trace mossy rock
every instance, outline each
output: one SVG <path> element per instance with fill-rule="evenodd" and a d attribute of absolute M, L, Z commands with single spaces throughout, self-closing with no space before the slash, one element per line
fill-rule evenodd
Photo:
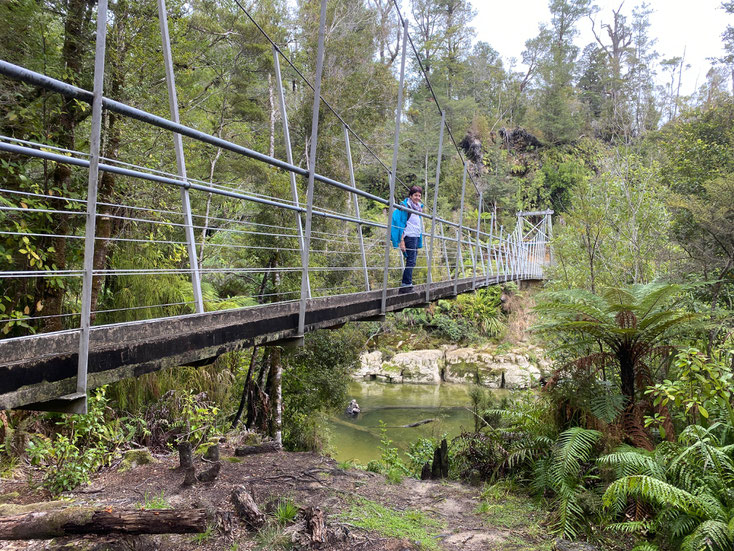
<path fill-rule="evenodd" d="M 153 457 L 151 453 L 146 447 L 142 449 L 128 450 L 124 455 L 118 471 L 121 472 L 125 472 L 139 466 L 140 466 L 159 462 Z"/>

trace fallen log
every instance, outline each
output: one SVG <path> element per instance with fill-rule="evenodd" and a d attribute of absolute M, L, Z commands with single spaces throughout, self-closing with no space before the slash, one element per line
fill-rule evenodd
<path fill-rule="evenodd" d="M 419 426 L 433 422 L 437 421 L 436 420 L 435 418 L 428 418 L 430 419 L 425 419 L 417 422 L 404 425 L 400 426 L 400 428 L 410 428 Z"/>
<path fill-rule="evenodd" d="M 267 453 L 271 453 L 278 452 L 282 450 L 282 446 L 275 442 L 268 442 L 258 446 L 244 446 L 236 448 L 234 455 L 237 456 L 245 456 L 253 454 Z"/>
<path fill-rule="evenodd" d="M 48 539 L 70 535 L 83 534 L 108 534 L 112 532 L 128 534 L 199 533 L 206 531 L 206 513 L 203 509 L 181 510 L 129 510 L 97 509 L 85 507 L 70 507 L 65 509 L 28 513 L 4 517 L 0 517 L 0 540 Z"/>

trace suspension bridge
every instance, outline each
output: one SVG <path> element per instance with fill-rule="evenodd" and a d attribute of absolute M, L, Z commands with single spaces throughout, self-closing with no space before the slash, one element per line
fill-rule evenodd
<path fill-rule="evenodd" d="M 301 340 L 306 332 L 362 320 L 380 320 L 387 313 L 509 281 L 542 280 L 544 267 L 551 261 L 552 211 L 518 212 L 514 229 L 500 226 L 495 210 L 484 209 L 483 192 L 457 144 L 409 34 L 408 21 L 400 15 L 402 39 L 392 162 L 389 167 L 321 95 L 324 53 L 326 0 L 322 0 L 315 77 L 311 83 L 274 41 L 257 25 L 272 47 L 273 68 L 286 160 L 268 155 L 181 123 L 165 0 L 157 0 L 170 115 L 167 119 L 103 95 L 108 0 L 99 0 L 92 92 L 0 59 L 0 76 L 91 105 L 89 151 L 66 149 L 13 136 L 0 136 L 0 151 L 5 159 L 25 163 L 39 174 L 51 164 L 82 172 L 88 181 L 84 196 L 55 194 L 39 186 L 3 185 L 0 191 L 0 236 L 23 243 L 23 260 L 0 270 L 0 280 L 9 288 L 11 282 L 39 282 L 66 288 L 63 310 L 49 314 L 10 304 L 8 309 L 22 314 L 0 319 L 0 325 L 38 327 L 53 320 L 56 330 L 0 339 L 0 409 L 18 408 L 73 412 L 86 412 L 87 389 L 172 366 L 202 364 L 238 347 Z M 427 207 L 419 213 L 400 204 L 399 156 L 407 57 L 411 48 L 433 98 L 439 130 L 435 179 L 425 194 Z M 175 151 L 175 172 L 103 156 L 103 112 L 129 118 L 141 127 L 164 133 Z M 287 196 L 267 195 L 249 182 L 216 182 L 187 175 L 183 138 L 219 154 L 224 153 L 287 175 L 289 187 Z M 280 59 L 314 92 L 312 123 L 306 169 L 294 162 Z M 396 208 L 423 218 L 425 243 L 414 277 L 420 282 L 404 294 L 397 288 L 404 260 L 390 244 L 390 221 Z M 347 177 L 320 174 L 316 155 L 321 107 L 342 126 Z M 445 141 L 450 141 L 463 168 L 459 211 L 441 212 L 438 205 Z M 351 139 L 357 141 L 362 154 L 383 171 L 390 191 L 384 197 L 359 189 L 356 182 Z M 152 267 L 135 257 L 115 268 L 95 260 L 95 253 L 113 248 L 171 257 L 171 250 L 180 250 L 178 264 L 164 268 Z M 169 282 L 186 281 L 185 299 L 174 302 L 135 296 L 135 281 Z M 100 176 L 106 172 L 126 181 L 137 191 L 135 200 L 111 202 L 98 199 Z M 69 261 L 63 268 L 33 260 L 32 246 L 43 241 L 64 245 Z M 206 290 L 228 278 L 260 283 L 250 296 L 209 297 Z M 115 308 L 99 305 L 100 280 L 112 294 L 131 293 L 138 303 Z M 39 215 L 55 222 L 49 231 L 31 232 L 22 217 Z M 341 209 L 319 199 L 320 191 L 333 197 L 335 189 L 345 194 Z M 101 236 L 98 227 L 101 220 L 117 222 L 120 232 Z M 173 190 L 178 191 L 177 208 L 158 200 Z M 380 205 L 380 214 L 364 214 L 369 203 Z M 278 253 L 278 262 L 263 263 L 264 253 Z M 237 204 L 235 214 L 224 206 Z"/>

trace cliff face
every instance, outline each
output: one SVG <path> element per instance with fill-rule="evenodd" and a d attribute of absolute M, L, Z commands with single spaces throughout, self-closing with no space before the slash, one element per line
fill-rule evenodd
<path fill-rule="evenodd" d="M 392 358 L 379 350 L 363 353 L 360 359 L 360 368 L 353 376 L 360 380 L 375 380 L 392 383 L 438 384 L 444 383 L 473 383 L 492 388 L 521 389 L 536 385 L 550 365 L 543 357 L 542 350 L 531 345 L 509 351 L 504 351 L 495 347 L 478 349 L 443 346 L 439 349 L 417 350 L 395 354 Z"/>

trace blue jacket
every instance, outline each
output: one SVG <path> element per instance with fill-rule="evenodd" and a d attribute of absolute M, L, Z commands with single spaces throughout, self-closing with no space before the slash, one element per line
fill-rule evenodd
<path fill-rule="evenodd" d="M 397 209 L 394 209 L 392 217 L 391 236 L 391 240 L 393 247 L 397 248 L 400 242 L 406 227 L 408 218 L 412 213 Z M 418 239 L 418 248 L 422 248 L 423 239 L 422 234 Z M 401 205 L 410 208 L 408 204 L 408 198 L 405 198 L 401 203 Z M 423 208 L 423 204 L 421 204 L 421 208 Z"/>

